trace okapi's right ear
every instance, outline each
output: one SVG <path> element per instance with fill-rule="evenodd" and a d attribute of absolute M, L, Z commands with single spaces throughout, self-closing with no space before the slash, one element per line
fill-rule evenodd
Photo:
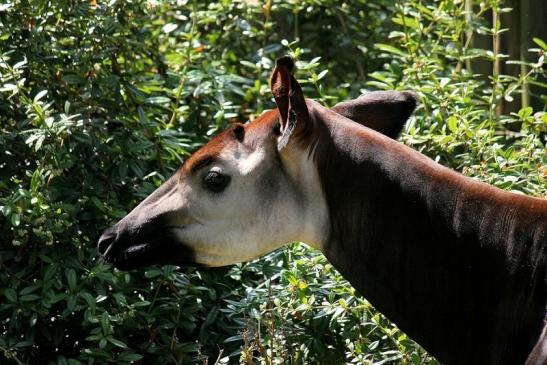
<path fill-rule="evenodd" d="M 407 120 L 416 107 L 417 101 L 417 95 L 411 91 L 376 91 L 362 95 L 356 99 L 339 103 L 330 109 L 356 122 L 379 132 L 394 139 L 399 136 Z"/>
<path fill-rule="evenodd" d="M 302 89 L 293 75 L 294 63 L 291 57 L 285 56 L 276 60 L 276 65 L 272 73 L 270 81 L 270 87 L 279 111 L 280 117 L 279 124 L 280 138 L 278 142 L 278 150 L 283 149 L 287 144 L 292 134 L 293 138 L 300 138 L 305 136 L 310 125 L 308 111 Z"/>

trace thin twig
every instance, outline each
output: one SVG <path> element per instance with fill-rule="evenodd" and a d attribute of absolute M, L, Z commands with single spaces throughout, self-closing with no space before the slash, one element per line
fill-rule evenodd
<path fill-rule="evenodd" d="M 175 99 L 173 107 L 171 116 L 168 123 L 169 127 L 173 125 L 177 116 L 177 112 L 180 100 L 184 87 L 185 83 L 187 79 L 186 74 L 191 59 L 192 43 L 194 39 L 195 33 L 196 22 L 196 18 L 197 10 L 196 3 L 194 0 L 191 13 L 192 15 L 192 22 L 190 32 L 190 36 L 188 40 L 188 44 L 186 48 L 186 56 L 184 61 L 184 65 L 181 71 L 181 76 L 178 88 L 175 95 Z"/>
<path fill-rule="evenodd" d="M 501 105 L 496 101 L 497 97 L 498 79 L 500 72 L 500 62 L 499 55 L 500 41 L 498 25 L 499 16 L 498 14 L 497 3 L 492 8 L 492 15 L 493 43 L 492 47 L 493 55 L 492 83 L 492 91 L 490 109 L 490 121 L 494 120 L 494 116 L 492 112 L 495 110 L 495 120 L 501 115 Z"/>
<path fill-rule="evenodd" d="M 11 359 L 12 359 L 19 365 L 24 365 L 24 363 L 20 360 L 18 358 L 15 354 L 16 353 L 7 348 L 0 346 L 0 350 L 5 353 L 8 353 Z"/>

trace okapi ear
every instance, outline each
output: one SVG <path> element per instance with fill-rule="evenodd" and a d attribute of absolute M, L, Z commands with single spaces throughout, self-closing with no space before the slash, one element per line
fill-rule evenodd
<path fill-rule="evenodd" d="M 358 123 L 375 130 L 387 136 L 395 139 L 399 136 L 407 120 L 415 108 L 417 103 L 417 95 L 411 91 L 376 91 L 362 95 L 356 99 L 339 103 L 330 109 Z"/>
<path fill-rule="evenodd" d="M 293 59 L 287 55 L 276 60 L 276 65 L 272 73 L 270 81 L 270 87 L 279 111 L 280 117 L 280 129 L 281 136 L 278 143 L 278 149 L 280 150 L 287 145 L 290 137 L 294 134 L 304 134 L 309 124 L 309 118 L 308 111 L 302 89 L 293 75 L 294 65 Z"/>

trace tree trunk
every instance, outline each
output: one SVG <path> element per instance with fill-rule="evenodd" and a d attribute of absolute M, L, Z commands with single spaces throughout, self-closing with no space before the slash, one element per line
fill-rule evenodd
<path fill-rule="evenodd" d="M 502 6 L 512 8 L 511 12 L 499 14 L 502 27 L 510 29 L 500 34 L 499 45 L 499 52 L 509 56 L 501 60 L 499 71 L 502 74 L 518 77 L 529 72 L 529 67 L 524 65 L 506 64 L 506 60 L 515 60 L 527 62 L 537 62 L 537 54 L 531 53 L 527 49 L 539 47 L 531 40 L 536 37 L 547 41 L 547 0 L 505 0 Z M 521 96 L 515 95 L 513 101 L 502 100 L 498 110 L 503 114 L 516 112 L 522 107 L 531 106 L 536 110 L 545 110 L 545 101 L 540 97 L 545 94 L 545 89 L 537 86 L 525 84 L 522 88 Z M 494 73 L 494 66 L 491 62 L 484 60 L 474 60 L 472 64 L 473 71 L 484 75 L 485 79 Z M 473 47 L 478 48 L 494 50 L 493 36 L 474 34 Z M 465 8 L 469 9 L 478 7 L 478 1 L 468 0 Z M 486 16 L 492 27 L 492 14 Z"/>

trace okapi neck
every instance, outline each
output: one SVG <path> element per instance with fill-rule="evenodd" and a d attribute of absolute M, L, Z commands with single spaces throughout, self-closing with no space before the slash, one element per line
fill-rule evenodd
<path fill-rule="evenodd" d="M 410 148 L 330 112 L 328 119 L 316 129 L 317 146 L 314 156 L 329 211 L 330 235 L 324 253 L 345 278 L 378 309 L 445 364 L 520 364 L 525 362 L 540 333 L 546 306 L 546 263 L 535 258 L 544 258 L 547 235 L 547 201 L 508 193 L 465 177 L 439 165 Z"/>

